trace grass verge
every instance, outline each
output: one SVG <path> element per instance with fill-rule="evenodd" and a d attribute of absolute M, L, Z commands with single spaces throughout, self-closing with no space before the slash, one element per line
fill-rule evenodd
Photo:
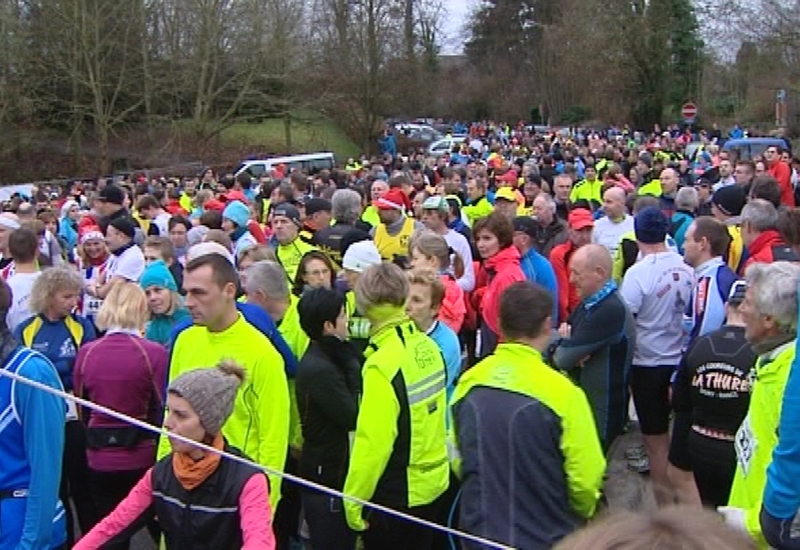
<path fill-rule="evenodd" d="M 340 162 L 344 162 L 349 157 L 359 156 L 360 149 L 335 122 L 320 114 L 302 111 L 303 112 L 292 113 L 290 126 L 291 144 L 287 145 L 285 118 L 267 119 L 259 122 L 234 124 L 222 132 L 222 142 L 224 146 L 244 147 L 267 151 L 271 154 L 294 154 L 324 151 L 332 151 Z"/>

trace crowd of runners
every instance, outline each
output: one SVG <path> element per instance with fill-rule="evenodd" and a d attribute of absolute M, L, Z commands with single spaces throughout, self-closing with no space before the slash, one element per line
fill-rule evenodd
<path fill-rule="evenodd" d="M 192 178 L 122 178 L 43 188 L 10 198 L 0 216 L 0 549 L 129 548 L 131 536 L 144 530 L 167 548 L 390 549 L 486 548 L 490 542 L 515 548 L 611 548 L 601 542 L 655 528 L 640 518 L 591 522 L 607 505 L 603 495 L 607 458 L 622 434 L 638 423 L 643 444 L 625 449 L 630 468 L 650 477 L 658 507 L 676 504 L 715 512 L 658 516 L 660 529 L 680 538 L 701 530 L 708 541 L 727 547 L 800 548 L 793 524 L 800 502 L 800 369 L 795 367 L 800 275 L 800 211 L 794 207 L 797 176 L 790 152 L 773 145 L 751 160 L 723 152 L 717 139 L 673 130 L 633 136 L 626 131 L 538 134 L 523 126 L 473 124 L 466 139 L 441 158 L 396 151 L 394 140 L 383 138 L 379 157 L 350 159 L 338 169 L 308 173 L 282 165 L 259 177 L 204 172 Z M 385 508 L 472 535 L 466 539 L 398 516 Z M 690 158 L 684 150 L 695 139 L 703 142 Z M 285 472 L 310 483 L 282 479 Z"/>

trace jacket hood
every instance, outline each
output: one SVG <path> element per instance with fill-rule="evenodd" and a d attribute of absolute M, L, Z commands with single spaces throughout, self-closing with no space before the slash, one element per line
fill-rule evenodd
<path fill-rule="evenodd" d="M 485 266 L 487 270 L 499 271 L 501 269 L 515 264 L 519 266 L 520 260 L 520 254 L 516 247 L 513 245 L 501 250 L 493 256 L 485 260 Z"/>

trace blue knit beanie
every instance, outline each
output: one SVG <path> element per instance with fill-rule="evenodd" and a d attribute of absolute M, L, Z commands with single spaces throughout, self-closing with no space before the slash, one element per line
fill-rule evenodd
<path fill-rule="evenodd" d="M 669 229 L 670 223 L 666 215 L 659 209 L 655 207 L 647 207 L 637 213 L 634 219 L 635 236 L 638 241 L 647 244 L 663 243 L 667 235 Z"/>
<path fill-rule="evenodd" d="M 147 266 L 142 275 L 140 281 L 141 288 L 145 290 L 150 287 L 155 286 L 167 289 L 174 292 L 178 291 L 177 285 L 167 265 L 162 260 L 157 260 Z"/>
<path fill-rule="evenodd" d="M 223 219 L 228 219 L 230 220 L 239 227 L 246 227 L 250 217 L 250 211 L 246 205 L 239 201 L 231 201 L 225 208 L 222 215 Z"/>

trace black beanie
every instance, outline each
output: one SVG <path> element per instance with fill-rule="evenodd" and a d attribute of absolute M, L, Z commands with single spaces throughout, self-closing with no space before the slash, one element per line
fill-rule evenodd
<path fill-rule="evenodd" d="M 126 217 L 120 217 L 112 220 L 107 224 L 112 227 L 113 227 L 118 231 L 126 235 L 129 239 L 134 239 L 135 235 L 135 226 L 131 220 Z"/>
<path fill-rule="evenodd" d="M 326 321 L 335 324 L 345 302 L 342 294 L 337 290 L 322 288 L 305 290 L 297 305 L 300 325 L 308 337 L 312 340 L 320 340 L 323 336 L 323 328 Z"/>

